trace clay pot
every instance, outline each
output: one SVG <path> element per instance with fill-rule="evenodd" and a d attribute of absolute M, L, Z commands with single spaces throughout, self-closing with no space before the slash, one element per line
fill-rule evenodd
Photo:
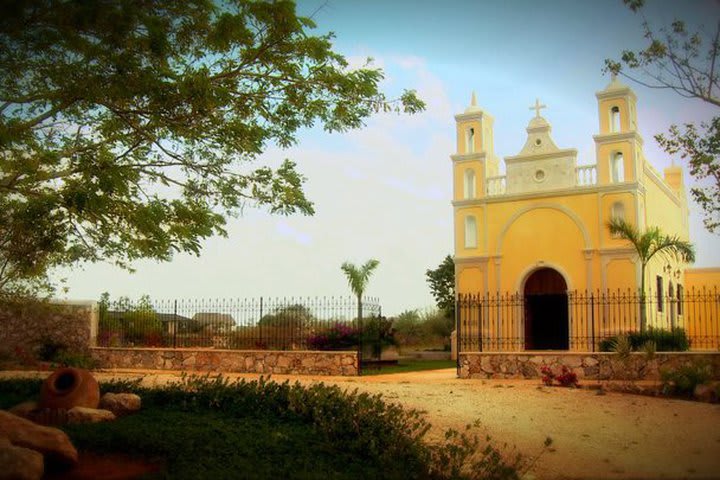
<path fill-rule="evenodd" d="M 82 369 L 68 367 L 58 369 L 45 380 L 41 387 L 39 407 L 44 408 L 68 410 L 77 406 L 92 408 L 98 408 L 100 397 L 99 386 L 96 380 L 89 371 Z"/>

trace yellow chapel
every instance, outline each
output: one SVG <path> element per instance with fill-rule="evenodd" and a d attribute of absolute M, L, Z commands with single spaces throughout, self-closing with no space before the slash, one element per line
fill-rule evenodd
<path fill-rule="evenodd" d="M 500 161 L 493 149 L 494 118 L 478 106 L 474 93 L 469 108 L 456 116 L 457 150 L 451 157 L 453 168 L 454 246 L 457 293 L 484 296 L 510 293 L 526 299 L 512 314 L 517 318 L 506 327 L 487 318 L 489 329 L 509 328 L 507 338 L 521 338 L 511 349 L 578 349 L 583 347 L 571 344 L 573 336 L 597 326 L 574 322 L 567 295 L 571 292 L 612 291 L 637 291 L 640 285 L 640 265 L 632 247 L 626 240 L 612 237 L 606 225 L 611 218 L 622 218 L 642 231 L 649 226 L 659 226 L 663 232 L 689 241 L 688 209 L 682 169 L 674 165 L 659 173 L 643 155 L 643 140 L 638 132 L 637 97 L 631 89 L 614 77 L 604 89 L 596 93 L 599 133 L 593 136 L 596 148 L 595 163 L 578 165 L 576 149 L 555 145 L 551 125 L 540 113 L 545 106 L 536 100 L 526 131 L 528 136 L 518 154 L 504 158 L 505 174 L 500 174 Z M 658 257 L 649 264 L 646 273 L 646 288 L 662 298 L 682 298 L 685 288 L 701 284 L 720 284 L 720 269 L 689 269 L 687 265 Z M 675 305 L 666 306 L 659 300 L 658 313 L 651 318 L 677 325 L 681 324 L 683 309 Z"/>

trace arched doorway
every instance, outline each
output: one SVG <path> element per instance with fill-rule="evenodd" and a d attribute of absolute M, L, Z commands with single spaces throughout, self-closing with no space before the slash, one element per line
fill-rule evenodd
<path fill-rule="evenodd" d="M 569 346 L 568 305 L 567 285 L 562 275 L 552 268 L 542 268 L 533 272 L 526 280 L 524 288 L 525 312 L 525 350 L 567 350 Z"/>

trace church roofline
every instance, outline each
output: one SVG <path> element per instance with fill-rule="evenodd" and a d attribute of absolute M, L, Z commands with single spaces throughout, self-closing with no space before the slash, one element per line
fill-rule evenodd
<path fill-rule="evenodd" d="M 642 137 L 637 131 L 633 130 L 633 131 L 614 133 L 602 133 L 593 135 L 593 139 L 594 139 L 596 143 L 614 142 L 622 140 L 636 140 L 642 145 L 645 143 Z"/>
<path fill-rule="evenodd" d="M 571 155 L 576 157 L 578 152 L 576 148 L 571 148 L 567 149 L 558 149 L 547 153 L 525 154 L 526 155 L 521 154 L 512 156 L 508 156 L 504 157 L 504 161 L 512 163 L 526 161 L 550 158 L 561 156 Z"/>
<path fill-rule="evenodd" d="M 511 201 L 557 197 L 561 196 L 564 197 L 593 194 L 610 192 L 615 193 L 625 192 L 632 193 L 637 192 L 644 193 L 645 189 L 643 185 L 637 182 L 623 182 L 614 184 L 598 184 L 583 186 L 577 186 L 548 190 L 493 195 L 470 199 L 454 200 L 450 203 L 454 207 L 469 207 L 494 203 L 502 203 Z"/>
<path fill-rule="evenodd" d="M 494 120 L 493 116 L 484 111 L 480 110 L 471 112 L 456 114 L 454 117 L 456 121 L 480 119 L 486 117 L 491 120 Z"/>
<path fill-rule="evenodd" d="M 454 162 L 475 161 L 480 160 L 485 160 L 487 157 L 487 151 L 478 152 L 466 154 L 454 154 L 450 155 L 451 160 Z"/>
<path fill-rule="evenodd" d="M 604 90 L 596 92 L 595 95 L 598 100 L 621 97 L 626 95 L 631 97 L 632 99 L 636 101 L 637 97 L 633 90 L 629 87 L 620 88 L 609 90 Z"/>

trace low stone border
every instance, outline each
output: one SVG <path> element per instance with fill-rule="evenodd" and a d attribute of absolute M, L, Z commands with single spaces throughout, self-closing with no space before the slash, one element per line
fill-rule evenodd
<path fill-rule="evenodd" d="M 720 380 L 720 352 L 658 352 L 651 361 L 645 353 L 632 353 L 626 361 L 621 361 L 616 353 L 594 352 L 590 353 L 572 352 L 527 352 L 509 353 L 487 352 L 462 352 L 460 356 L 459 378 L 485 378 L 489 379 L 520 378 L 530 379 L 543 377 L 540 371 L 542 366 L 558 367 L 566 366 L 576 373 L 579 379 L 608 380 L 660 380 L 660 370 L 672 369 L 697 361 L 705 362 L 710 366 L 713 379 Z"/>
<path fill-rule="evenodd" d="M 326 352 L 322 351 L 279 351 L 265 350 L 249 351 L 210 349 L 119 348 L 103 348 L 97 347 L 91 349 L 91 355 L 101 368 L 151 369 L 156 370 L 181 370 L 195 372 L 216 372 L 241 373 L 316 375 L 355 376 L 359 375 L 358 353 L 353 351 Z"/>

